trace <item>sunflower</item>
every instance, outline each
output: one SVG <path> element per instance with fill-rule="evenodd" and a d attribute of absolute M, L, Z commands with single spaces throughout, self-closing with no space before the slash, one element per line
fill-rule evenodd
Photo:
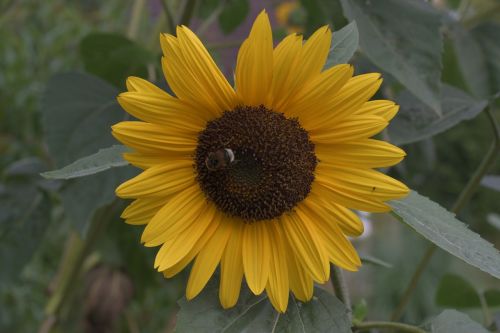
<path fill-rule="evenodd" d="M 346 236 L 360 236 L 364 227 L 352 209 L 373 212 L 388 212 L 390 208 L 385 201 L 405 196 L 409 191 L 404 184 L 374 169 L 391 166 L 401 161 L 405 155 L 402 150 L 385 142 L 369 138 L 385 128 L 399 108 L 392 101 L 370 100 L 382 82 L 377 73 L 354 76 L 352 66 L 344 64 L 322 70 L 329 52 L 332 34 L 327 26 L 320 28 L 304 43 L 301 35 L 290 34 L 274 48 L 268 16 L 264 10 L 258 15 L 248 36 L 239 50 L 235 72 L 235 89 L 230 85 L 196 35 L 185 26 L 177 27 L 176 36 L 161 34 L 162 68 L 175 97 L 141 78 L 131 77 L 127 80 L 128 91 L 117 96 L 124 110 L 141 121 L 123 121 L 113 126 L 113 135 L 132 150 L 123 157 L 144 172 L 119 186 L 115 191 L 120 198 L 135 199 L 121 214 L 128 224 L 146 225 L 141 240 L 148 247 L 160 246 L 153 266 L 167 278 L 174 276 L 193 262 L 186 288 L 187 300 L 199 294 L 220 264 L 219 298 L 223 308 L 236 305 L 244 276 L 250 290 L 257 295 L 265 290 L 276 311 L 286 312 L 290 289 L 300 301 L 309 301 L 313 294 L 313 282 L 324 283 L 329 279 L 330 262 L 352 272 L 360 267 L 360 259 Z"/>

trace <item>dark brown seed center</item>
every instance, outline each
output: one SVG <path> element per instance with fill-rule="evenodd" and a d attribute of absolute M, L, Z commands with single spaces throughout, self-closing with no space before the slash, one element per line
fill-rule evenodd
<path fill-rule="evenodd" d="M 222 211 L 229 215 L 239 217 L 248 222 L 275 218 L 290 210 L 307 196 L 310 191 L 317 162 L 314 150 L 314 145 L 309 139 L 309 135 L 300 125 L 297 119 L 288 119 L 282 114 L 267 109 L 263 106 L 257 107 L 239 106 L 233 110 L 224 112 L 222 116 L 207 123 L 206 127 L 199 135 L 197 148 L 195 154 L 195 167 L 199 184 L 207 199 L 211 201 Z"/>

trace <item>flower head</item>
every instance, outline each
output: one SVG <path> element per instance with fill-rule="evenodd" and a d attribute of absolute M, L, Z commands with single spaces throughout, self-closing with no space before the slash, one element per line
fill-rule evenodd
<path fill-rule="evenodd" d="M 323 70 L 330 46 L 331 32 L 327 26 L 318 29 L 304 44 L 301 36 L 292 33 L 274 48 L 268 15 L 263 11 L 257 18 L 248 37 L 239 50 L 235 74 L 235 89 L 230 85 L 195 34 L 185 26 L 177 27 L 177 37 L 165 34 L 161 36 L 163 72 L 175 97 L 144 80 L 132 77 L 127 80 L 128 92 L 119 95 L 118 100 L 125 110 L 141 121 L 125 121 L 113 126 L 113 136 L 134 150 L 124 155 L 128 162 L 144 170 L 141 174 L 118 187 L 116 192 L 119 197 L 136 199 L 121 215 L 129 224 L 146 225 L 142 238 L 146 246 L 160 246 L 154 266 L 167 277 L 173 276 L 193 262 L 186 292 L 187 299 L 195 297 L 204 287 L 220 263 L 220 302 L 225 309 L 237 303 L 243 277 L 253 293 L 260 294 L 265 290 L 275 308 L 282 313 L 286 310 L 290 289 L 299 300 L 306 301 L 312 297 L 314 281 L 322 283 L 329 279 L 330 262 L 352 272 L 360 267 L 360 259 L 346 236 L 359 236 L 363 231 L 363 225 L 352 209 L 374 212 L 390 211 L 385 201 L 402 197 L 409 192 L 405 185 L 374 169 L 398 164 L 406 154 L 402 150 L 387 143 L 370 138 L 385 128 L 399 108 L 393 102 L 385 100 L 369 100 L 379 88 L 381 81 L 379 73 L 354 76 L 351 65 L 340 65 Z"/>

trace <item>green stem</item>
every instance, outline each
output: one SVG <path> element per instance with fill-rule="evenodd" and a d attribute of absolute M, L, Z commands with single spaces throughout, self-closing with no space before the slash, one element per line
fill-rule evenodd
<path fill-rule="evenodd" d="M 461 192 L 454 204 L 451 210 L 453 213 L 457 214 L 464 208 L 478 188 L 483 177 L 493 164 L 500 150 L 500 128 L 490 108 L 485 111 L 492 125 L 494 134 L 494 140 L 485 156 L 469 181 Z M 435 244 L 430 244 L 412 276 L 412 277 L 398 305 L 391 316 L 392 321 L 398 320 L 402 315 L 423 273 L 431 260 L 434 253 L 437 248 Z"/>
<path fill-rule="evenodd" d="M 420 333 L 427 333 L 426 331 L 420 328 L 415 326 L 402 323 L 393 322 L 373 321 L 368 321 L 356 324 L 352 327 L 353 331 L 359 331 L 372 329 L 376 328 L 378 329 L 397 330 L 397 332 Z"/>
<path fill-rule="evenodd" d="M 137 35 L 139 29 L 139 25 L 143 9 L 145 4 L 145 0 L 135 0 L 133 5 L 130 23 L 129 24 L 127 32 L 127 36 L 132 39 L 134 39 Z"/>
<path fill-rule="evenodd" d="M 352 320 L 352 310 L 350 298 L 348 289 L 342 270 L 338 267 L 332 264 L 331 267 L 331 281 L 336 297 L 347 307 L 348 311 L 349 320 Z"/>

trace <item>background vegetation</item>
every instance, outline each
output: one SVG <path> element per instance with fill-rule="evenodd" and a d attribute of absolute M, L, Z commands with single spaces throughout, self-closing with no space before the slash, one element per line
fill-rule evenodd
<path fill-rule="evenodd" d="M 167 89 L 160 68 L 159 32 L 172 32 L 175 24 L 188 24 L 200 36 L 228 77 L 232 77 L 237 50 L 257 13 L 264 7 L 270 13 L 276 41 L 292 31 L 307 36 L 318 27 L 328 23 L 336 33 L 329 65 L 349 60 L 359 73 L 374 71 L 383 72 L 384 84 L 377 98 L 396 99 L 401 105 L 401 112 L 383 136 L 406 149 L 408 156 L 402 164 L 389 172 L 426 197 L 455 212 L 452 206 L 486 156 L 491 156 L 484 168 L 490 176 L 480 178 L 482 186 L 467 192 L 458 216 L 470 229 L 498 247 L 500 243 L 500 177 L 500 166 L 495 161 L 499 145 L 488 148 L 494 141 L 493 120 L 499 118 L 498 93 L 500 89 L 500 2 L 496 0 L 436 0 L 427 2 L 418 0 L 305 0 L 301 1 L 241 0 L 103 1 L 91 0 L 5 0 L 0 2 L 0 192 L 0 332 L 171 332 L 179 319 L 178 331 L 202 331 L 203 323 L 214 323 L 219 313 L 207 312 L 203 302 L 210 298 L 211 288 L 193 304 L 183 302 L 180 315 L 178 301 L 184 294 L 186 272 L 168 281 L 153 269 L 154 250 L 139 244 L 141 227 L 126 226 L 118 216 L 125 203 L 114 198 L 114 187 L 138 171 L 128 166 L 108 170 L 88 177 L 65 180 L 45 180 L 39 173 L 61 167 L 115 144 L 108 128 L 125 116 L 114 100 L 130 74 L 146 78 Z M 473 332 L 478 322 L 491 331 L 500 329 L 500 284 L 491 271 L 500 271 L 500 266 L 481 271 L 438 248 L 425 268 L 403 310 L 403 295 L 423 255 L 429 252 L 429 239 L 388 215 L 368 215 L 366 234 L 354 243 L 366 260 L 361 272 L 346 274 L 354 309 L 355 324 L 365 320 L 387 320 L 391 318 L 438 332 Z M 438 325 L 431 320 L 448 308 L 458 309 L 474 320 L 458 326 L 451 315 Z M 278 323 L 284 332 L 294 329 L 294 313 L 288 313 L 289 324 Z M 316 295 L 334 310 L 336 305 L 320 290 Z M 256 315 L 234 331 L 264 320 Z M 323 312 L 305 305 L 303 309 L 322 318 Z M 327 328 L 310 326 L 306 331 L 319 331 Z M 221 327 L 207 325 L 205 331 L 215 331 Z M 193 315 L 205 311 L 198 322 Z M 474 243 L 465 243 L 461 246 L 474 248 Z"/>

